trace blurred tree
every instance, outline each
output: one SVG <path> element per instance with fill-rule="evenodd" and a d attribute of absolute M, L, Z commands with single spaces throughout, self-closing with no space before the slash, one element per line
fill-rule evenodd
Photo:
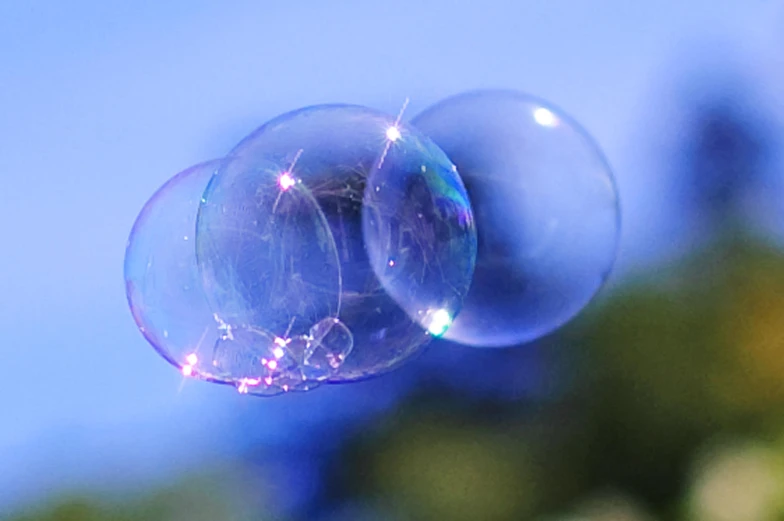
<path fill-rule="evenodd" d="M 608 510 L 609 514 L 575 514 L 588 519 L 646 519 L 645 511 L 665 519 L 681 518 L 683 497 L 691 485 L 691 471 L 697 452 L 715 436 L 774 438 L 781 429 L 780 411 L 784 408 L 784 258 L 781 253 L 747 234 L 746 200 L 761 197 L 767 184 L 775 139 L 748 92 L 733 83 L 715 86 L 693 99 L 692 120 L 678 136 L 681 153 L 679 195 L 714 239 L 677 265 L 620 288 L 606 303 L 562 330 L 555 338 L 568 359 L 566 368 L 546 373 L 548 378 L 567 380 L 569 365 L 580 375 L 563 393 L 532 401 L 531 395 L 476 394 L 476 385 L 432 387 L 437 375 L 402 405 L 393 419 L 356 438 L 343 460 L 343 494 L 350 498 L 392 502 L 402 519 L 458 519 L 516 520 L 574 511 L 572 506 L 597 490 L 620 490 L 639 500 L 637 509 Z M 481 370 L 485 367 L 464 363 L 474 381 L 509 387 L 511 383 Z M 525 360 L 492 351 L 510 367 Z"/>
<path fill-rule="evenodd" d="M 4 521 L 215 521 L 259 521 L 270 518 L 263 509 L 250 515 L 251 509 L 249 493 L 263 495 L 257 490 L 247 490 L 240 467 L 236 466 L 230 469 L 210 469 L 210 471 L 198 472 L 181 480 L 159 488 L 146 494 L 112 498 L 96 493 L 74 497 L 67 497 L 49 505 L 38 506 L 33 509 L 8 518 L 0 518 Z"/>
<path fill-rule="evenodd" d="M 764 195 L 761 190 L 771 183 L 769 169 L 775 148 L 775 136 L 770 118 L 741 74 L 731 71 L 718 76 L 718 82 L 715 74 L 703 75 L 690 83 L 691 88 L 685 100 L 686 110 L 682 111 L 688 119 L 684 133 L 677 132 L 682 159 L 679 170 L 679 180 L 686 205 L 694 210 L 701 221 L 707 223 L 712 233 L 738 226 L 738 222 L 748 218 L 743 209 L 750 198 L 759 198 Z"/>

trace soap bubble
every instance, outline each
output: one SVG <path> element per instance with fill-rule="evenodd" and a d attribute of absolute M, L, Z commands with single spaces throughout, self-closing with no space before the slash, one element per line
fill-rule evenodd
<path fill-rule="evenodd" d="M 435 141 L 458 167 L 473 207 L 478 235 L 477 261 L 473 281 L 461 312 L 444 337 L 450 340 L 474 346 L 499 347 L 527 342 L 549 333 L 575 316 L 592 298 L 608 277 L 616 255 L 620 224 L 619 204 L 611 170 L 600 149 L 589 135 L 571 118 L 547 102 L 512 91 L 478 91 L 455 96 L 434 105 L 415 118 L 412 124 Z"/>
<path fill-rule="evenodd" d="M 180 369 L 183 375 L 248 388 L 248 381 L 239 366 L 247 354 L 238 349 L 228 355 L 222 347 L 226 340 L 226 330 L 217 322 L 205 296 L 195 254 L 197 214 L 202 195 L 213 174 L 222 165 L 221 161 L 211 161 L 194 166 L 176 175 L 162 186 L 143 207 L 132 229 L 126 251 L 124 269 L 127 298 L 134 318 L 141 332 L 162 357 Z M 268 386 L 263 389 L 264 394 L 276 394 L 284 390 Z"/>
<path fill-rule="evenodd" d="M 470 284 L 476 252 L 476 234 L 468 198 L 452 163 L 428 138 L 393 117 L 362 107 L 346 105 L 325 105 L 296 110 L 268 122 L 242 141 L 230 154 L 230 159 L 213 177 L 205 191 L 197 220 L 197 256 L 210 306 L 233 338 L 227 338 L 227 349 L 242 343 L 257 371 L 277 346 L 276 372 L 284 359 L 287 369 L 278 376 L 296 380 L 340 382 L 360 379 L 388 371 L 419 351 L 434 336 L 443 335 L 458 312 Z M 244 376 L 263 383 L 269 375 Z M 237 341 L 236 330 L 244 331 Z"/>

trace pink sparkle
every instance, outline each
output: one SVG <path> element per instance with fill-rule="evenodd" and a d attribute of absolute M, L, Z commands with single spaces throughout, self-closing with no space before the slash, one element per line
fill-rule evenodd
<path fill-rule="evenodd" d="M 292 177 L 290 173 L 286 172 L 282 173 L 278 179 L 278 183 L 281 189 L 285 191 L 292 187 L 296 184 L 296 180 Z"/>
<path fill-rule="evenodd" d="M 197 364 L 198 360 L 197 354 L 193 353 L 188 355 L 187 354 L 186 360 L 188 364 L 192 366 Z"/>
<path fill-rule="evenodd" d="M 238 388 L 237 389 L 240 394 L 248 394 L 249 387 L 253 387 L 257 386 L 261 383 L 261 379 L 257 378 L 242 378 L 239 382 Z"/>
<path fill-rule="evenodd" d="M 182 374 L 187 377 L 192 376 L 193 372 L 193 368 L 192 365 L 184 365 L 181 370 Z"/>
<path fill-rule="evenodd" d="M 267 367 L 271 370 L 273 370 L 277 369 L 278 365 L 278 364 L 277 360 L 271 360 L 267 363 Z"/>

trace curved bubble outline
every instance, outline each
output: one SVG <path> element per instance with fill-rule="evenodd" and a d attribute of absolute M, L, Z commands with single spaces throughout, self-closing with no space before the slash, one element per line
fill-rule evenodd
<path fill-rule="evenodd" d="M 337 245 L 325 214 L 308 187 L 298 184 L 294 188 L 299 193 L 306 198 L 316 210 L 320 221 L 325 230 L 329 232 L 329 241 L 333 252 L 335 252 L 336 260 L 338 285 L 340 289 L 337 295 L 337 305 L 335 315 L 339 314 L 342 306 L 342 299 L 343 275 L 342 270 L 337 253 Z M 195 224 L 196 231 L 198 231 L 204 205 L 208 202 L 206 197 L 208 193 L 223 169 L 235 159 L 241 157 L 240 155 L 234 155 L 230 152 L 227 156 L 222 159 L 220 168 L 216 169 L 213 173 L 204 190 L 197 212 Z M 198 246 L 195 250 L 196 261 L 199 272 L 203 278 L 203 264 L 199 259 Z M 254 134 L 264 128 L 267 124 L 254 131 Z M 279 166 L 272 161 L 267 161 L 272 165 Z M 196 242 L 198 245 L 198 232 Z M 331 318 L 339 318 L 335 316 Z"/>
<path fill-rule="evenodd" d="M 606 169 L 608 173 L 608 180 L 614 198 L 615 218 L 615 231 L 613 242 L 612 260 L 601 275 L 601 282 L 591 294 L 583 307 L 572 315 L 556 323 L 545 333 L 523 343 L 527 344 L 552 334 L 578 316 L 606 285 L 617 263 L 620 247 L 623 220 L 622 215 L 622 207 L 615 172 L 603 149 L 586 128 L 567 112 L 558 105 L 544 98 L 521 91 L 507 88 L 487 88 L 470 90 L 449 96 L 429 106 L 408 121 L 411 126 L 418 129 L 415 120 L 452 102 L 491 95 L 507 96 L 533 102 L 552 112 L 556 115 L 578 134 L 595 153 L 597 158 Z M 513 347 L 516 345 L 484 346 L 484 348 L 497 349 Z M 460 345 L 466 345 L 454 340 L 443 338 L 447 342 Z M 425 135 L 423 131 L 418 131 Z"/>
<path fill-rule="evenodd" d="M 236 144 L 229 152 L 226 156 L 227 160 L 233 157 L 242 157 L 242 151 L 237 151 L 242 147 L 262 133 L 266 131 L 271 127 L 279 125 L 283 122 L 299 115 L 304 112 L 309 112 L 315 109 L 356 109 L 374 112 L 379 115 L 388 116 L 390 115 L 372 108 L 357 104 L 343 103 L 327 103 L 323 104 L 316 104 L 303 107 L 289 111 L 274 117 L 255 129 Z"/>
<path fill-rule="evenodd" d="M 226 159 L 242 157 L 246 154 L 240 149 L 264 132 L 304 113 L 315 110 L 348 109 L 359 111 L 366 114 L 370 112 L 387 122 L 395 122 L 394 116 L 377 109 L 357 104 L 345 103 L 326 103 L 311 105 L 292 110 L 279 115 L 269 120 L 257 128 L 235 145 L 227 155 Z M 378 377 L 391 372 L 422 355 L 432 342 L 433 338 L 426 329 L 422 328 L 425 334 L 431 337 L 424 345 L 401 361 L 374 373 L 354 377 L 349 380 L 328 378 L 320 384 L 341 385 L 364 381 Z M 444 151 L 426 134 L 410 123 L 399 121 L 403 124 L 431 143 L 441 152 L 452 165 L 455 165 Z M 458 172 L 458 186 L 449 183 L 451 189 L 456 190 L 464 195 L 471 211 L 471 217 L 473 221 L 473 210 L 465 188 Z M 390 295 L 390 299 L 406 313 L 412 321 L 420 327 L 422 326 L 407 310 Z M 334 244 L 334 236 L 330 228 L 330 238 Z M 374 163 L 373 169 L 378 167 L 378 158 Z M 342 272 L 340 282 L 342 289 Z M 323 215 L 320 206 L 318 211 Z"/>
<path fill-rule="evenodd" d="M 132 244 L 132 239 L 144 222 L 146 215 L 145 210 L 163 196 L 167 189 L 191 174 L 194 170 L 202 168 L 213 168 L 213 176 L 215 171 L 214 164 L 219 168 L 224 163 L 226 158 L 221 158 L 200 162 L 185 169 L 176 174 L 159 187 L 145 203 L 141 211 L 137 216 L 132 227 L 126 244 L 123 268 L 124 275 L 129 271 L 129 258 L 128 253 Z M 180 362 L 176 361 L 169 351 L 148 331 L 137 312 L 132 299 L 127 276 L 124 276 L 126 292 L 126 299 L 137 327 L 147 341 L 160 356 L 170 364 L 182 372 L 184 366 Z M 195 370 L 191 376 L 201 380 L 224 385 L 235 386 L 235 382 L 205 375 Z"/>
<path fill-rule="evenodd" d="M 335 263 L 337 270 L 337 281 L 340 289 L 337 293 L 337 303 L 336 308 L 331 315 L 324 317 L 320 320 L 331 318 L 338 320 L 343 301 L 342 289 L 343 285 L 343 272 L 339 257 L 337 253 L 338 249 L 335 239 L 325 214 L 308 187 L 298 184 L 295 188 L 299 194 L 307 199 L 316 211 L 319 221 L 327 233 L 330 244 L 331 250 L 335 255 Z M 208 194 L 213 184 L 217 182 L 223 169 L 242 156 L 231 152 L 221 160 L 220 167 L 214 171 L 204 190 L 197 212 L 195 227 L 198 231 L 204 205 L 208 202 Z M 313 388 L 307 389 L 293 389 L 287 390 L 281 389 L 276 392 L 262 393 L 246 392 L 255 396 L 274 396 L 291 392 L 306 392 L 322 385 L 331 383 L 329 378 L 325 380 L 308 379 Z M 229 324 L 234 326 L 253 328 L 273 339 L 279 335 L 265 329 L 248 324 Z M 201 378 L 207 381 L 222 383 L 236 387 L 240 382 L 236 380 L 226 380 L 211 378 Z M 200 274 L 203 278 L 203 264 L 199 259 L 199 251 L 198 246 L 195 251 L 196 263 Z M 279 116 L 258 128 L 253 134 L 262 131 L 268 125 L 283 117 Z M 208 305 L 219 319 L 219 314 L 209 301 L 209 297 L 205 295 Z M 274 161 L 266 160 L 264 161 L 277 169 L 281 167 Z M 274 389 L 270 386 L 263 389 L 267 390 Z M 239 143 L 245 142 L 248 136 Z"/>

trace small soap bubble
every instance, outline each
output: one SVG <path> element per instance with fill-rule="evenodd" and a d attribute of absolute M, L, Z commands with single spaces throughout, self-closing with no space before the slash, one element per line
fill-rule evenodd
<path fill-rule="evenodd" d="M 302 370 L 302 358 L 307 343 L 306 339 L 273 337 L 261 330 L 245 326 L 240 326 L 231 330 L 231 335 L 223 335 L 215 344 L 212 358 L 215 371 L 220 378 L 233 381 L 241 393 L 272 395 L 290 391 L 304 390 L 305 377 Z M 308 382 L 307 389 L 314 388 L 318 382 Z"/>
<path fill-rule="evenodd" d="M 353 336 L 347 326 L 337 319 L 329 318 L 320 321 L 310 329 L 309 344 L 304 357 L 304 363 L 310 373 L 328 376 L 337 372 L 351 352 L 353 345 Z"/>
<path fill-rule="evenodd" d="M 446 339 L 474 346 L 506 346 L 528 342 L 551 332 L 575 316 L 593 297 L 609 276 L 616 254 L 620 224 L 619 204 L 612 173 L 600 149 L 588 133 L 570 117 L 547 102 L 527 95 L 510 91 L 477 91 L 449 98 L 429 108 L 412 120 L 412 124 L 436 142 L 455 164 L 466 187 L 474 212 L 478 237 L 478 249 L 474 278 L 461 312 L 457 317 L 432 313 L 431 332 L 436 335 L 440 324 L 455 320 L 443 333 Z"/>

